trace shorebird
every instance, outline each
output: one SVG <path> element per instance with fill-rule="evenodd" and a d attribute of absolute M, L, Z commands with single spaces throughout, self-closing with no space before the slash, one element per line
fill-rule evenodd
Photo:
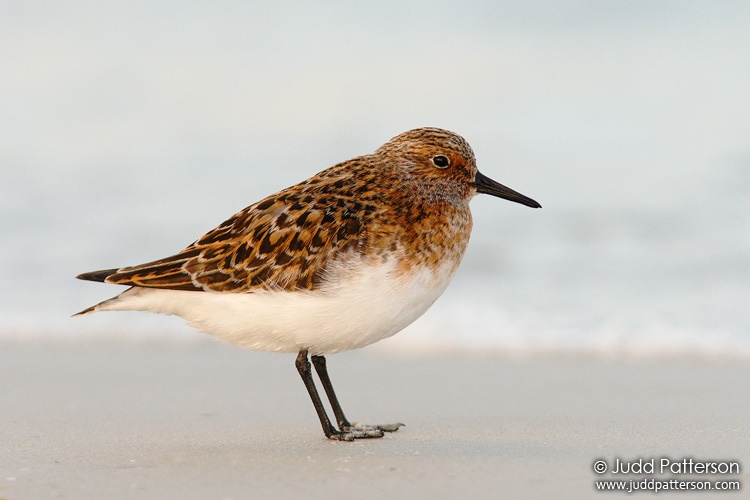
<path fill-rule="evenodd" d="M 370 425 L 349 423 L 336 396 L 327 371 L 325 355 L 360 348 L 394 335 L 422 315 L 446 289 L 465 253 L 472 227 L 469 201 L 480 192 L 539 209 L 541 204 L 483 175 L 477 169 L 474 153 L 465 139 L 451 131 L 435 128 L 419 128 L 397 135 L 374 152 L 335 165 L 302 182 L 271 195 L 243 209 L 175 255 L 139 265 L 79 274 L 80 279 L 130 286 L 123 293 L 78 313 L 82 315 L 98 311 L 137 310 L 181 316 L 192 326 L 223 341 L 246 349 L 296 353 L 296 366 L 310 396 L 326 437 L 337 440 L 383 437 L 384 433 L 396 431 L 402 424 Z M 334 413 L 337 427 L 330 421 L 314 383 L 309 355 Z"/>

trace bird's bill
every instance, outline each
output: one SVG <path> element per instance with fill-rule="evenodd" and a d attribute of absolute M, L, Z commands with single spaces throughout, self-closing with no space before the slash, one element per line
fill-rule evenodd
<path fill-rule="evenodd" d="M 478 193 L 487 194 L 535 208 L 541 208 L 540 204 L 534 200 L 511 189 L 493 180 L 477 171 L 473 185 Z"/>

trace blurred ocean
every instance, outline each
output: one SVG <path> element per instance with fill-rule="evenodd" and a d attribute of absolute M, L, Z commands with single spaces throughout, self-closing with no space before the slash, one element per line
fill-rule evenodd
<path fill-rule="evenodd" d="M 697 355 L 750 357 L 750 3 L 742 1 L 350 2 L 318 2 L 314 7 L 279 1 L 262 7 L 250 2 L 4 2 L 0 23 L 0 175 L 0 339 L 166 338 L 190 342 L 203 337 L 176 319 L 138 313 L 106 313 L 74 319 L 69 315 L 119 292 L 119 287 L 75 281 L 79 272 L 144 262 L 176 252 L 244 206 L 342 160 L 371 151 L 394 135 L 416 126 L 437 126 L 460 132 L 473 146 L 483 173 L 543 203 L 539 211 L 484 196 L 473 200 L 475 228 L 468 253 L 452 285 L 428 314 L 381 346 L 402 351 L 495 351 L 509 353 L 565 352 L 610 355 Z"/>

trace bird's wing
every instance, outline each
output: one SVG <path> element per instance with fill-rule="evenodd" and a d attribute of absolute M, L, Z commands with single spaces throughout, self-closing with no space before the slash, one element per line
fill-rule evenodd
<path fill-rule="evenodd" d="M 83 274 L 78 278 L 133 286 L 182 290 L 237 292 L 249 292 L 266 289 L 296 290 L 315 290 L 324 278 L 327 265 L 340 253 L 351 250 L 361 251 L 364 235 L 360 209 L 355 202 L 338 198 L 328 200 L 293 192 L 284 197 L 280 194 L 265 199 L 241 211 L 177 254 L 166 258 L 135 266 Z"/>

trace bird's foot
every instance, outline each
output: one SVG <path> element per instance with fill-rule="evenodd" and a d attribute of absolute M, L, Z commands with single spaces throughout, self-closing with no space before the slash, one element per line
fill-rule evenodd
<path fill-rule="evenodd" d="M 401 426 L 405 426 L 405 424 L 401 423 L 384 424 L 376 425 L 369 425 L 356 422 L 352 422 L 348 427 L 345 427 L 345 429 L 350 430 L 378 430 L 384 432 L 394 432 L 398 430 Z"/>
<path fill-rule="evenodd" d="M 348 425 L 342 426 L 340 431 L 332 433 L 328 438 L 341 441 L 352 441 L 356 439 L 383 438 L 385 432 L 396 432 L 404 423 L 398 423 L 378 425 L 368 425 L 354 422 Z"/>

